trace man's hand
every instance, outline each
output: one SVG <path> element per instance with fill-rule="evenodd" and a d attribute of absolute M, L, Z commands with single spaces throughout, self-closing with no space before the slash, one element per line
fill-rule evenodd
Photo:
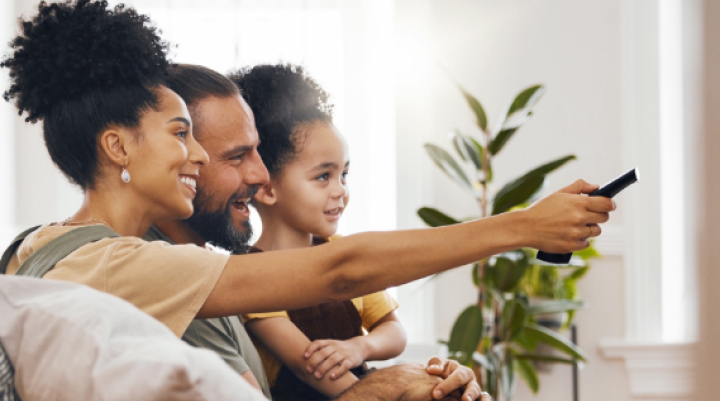
<path fill-rule="evenodd" d="M 609 218 L 609 212 L 615 210 L 615 203 L 610 199 L 602 197 L 596 197 L 578 196 L 582 194 L 588 194 L 597 189 L 597 185 L 590 184 L 582 180 L 578 180 L 573 184 L 543 198 L 539 200 L 525 210 L 519 211 L 528 219 L 526 227 L 532 227 L 533 230 L 518 234 L 524 236 L 531 235 L 529 242 L 534 248 L 553 253 L 565 253 L 580 250 L 589 246 L 588 238 L 600 235 L 601 230 L 597 223 L 605 223 Z"/>
<path fill-rule="evenodd" d="M 318 340 L 314 341 L 309 345 L 304 353 L 304 357 L 308 360 L 306 368 L 309 373 L 314 373 L 315 378 L 320 379 L 330 372 L 330 379 L 336 379 L 342 376 L 351 369 L 361 365 L 365 359 L 364 353 L 361 344 L 362 338 L 358 337 L 346 341 L 332 340 Z"/>
<path fill-rule="evenodd" d="M 427 364 L 427 372 L 441 377 L 445 379 L 433 389 L 432 395 L 434 399 L 442 399 L 442 397 L 451 397 L 451 399 L 459 399 L 461 390 L 462 390 L 462 401 L 472 401 L 477 399 L 482 396 L 481 401 L 490 401 L 490 397 L 485 393 L 481 393 L 481 389 L 472 370 L 464 366 L 461 366 L 458 362 L 437 357 L 432 357 Z"/>
<path fill-rule="evenodd" d="M 368 375 L 356 383 L 336 400 L 341 401 L 364 401 L 370 399 L 381 401 L 427 401 L 440 400 L 444 401 L 457 400 L 465 401 L 478 399 L 481 395 L 481 391 L 472 371 L 454 361 L 448 361 L 434 356 L 426 366 L 415 364 L 404 364 L 378 370 Z M 489 396 L 484 396 L 480 401 L 491 401 Z"/>

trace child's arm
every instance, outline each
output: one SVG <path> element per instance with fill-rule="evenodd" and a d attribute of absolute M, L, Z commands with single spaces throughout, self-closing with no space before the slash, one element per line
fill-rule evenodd
<path fill-rule="evenodd" d="M 329 397 L 334 398 L 338 396 L 358 380 L 353 374 L 349 372 L 333 380 L 328 376 L 319 379 L 306 369 L 306 360 L 302 355 L 311 342 L 287 317 L 273 317 L 261 319 L 251 320 L 246 323 L 247 330 L 270 351 L 300 379 L 313 388 Z"/>
<path fill-rule="evenodd" d="M 323 377 L 328 376 L 332 379 L 341 377 L 351 369 L 361 365 L 364 361 L 385 360 L 395 357 L 402 353 L 406 345 L 406 334 L 400 322 L 394 312 L 390 312 L 371 327 L 368 335 L 355 337 L 346 341 L 330 340 L 318 340 L 311 343 L 305 351 L 304 356 L 307 360 L 307 371 L 315 373 L 315 377 Z"/>

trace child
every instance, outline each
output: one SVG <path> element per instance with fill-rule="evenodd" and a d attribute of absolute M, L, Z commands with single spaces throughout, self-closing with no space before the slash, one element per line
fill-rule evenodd
<path fill-rule="evenodd" d="M 238 72 L 230 77 L 236 82 L 253 111 L 261 143 L 258 150 L 270 174 L 270 183 L 258 190 L 253 203 L 262 218 L 262 235 L 255 245 L 256 252 L 306 247 L 322 244 L 336 232 L 339 220 L 348 202 L 346 180 L 349 167 L 347 143 L 332 122 L 331 107 L 327 102 L 329 96 L 299 67 L 287 65 L 263 65 Z M 275 400 L 321 400 L 335 398 L 368 371 L 364 361 L 389 359 L 401 354 L 406 344 L 405 332 L 394 312 L 398 305 L 385 291 L 349 301 L 334 301 L 307 308 L 284 312 L 246 315 L 247 328 L 258 344 Z"/>

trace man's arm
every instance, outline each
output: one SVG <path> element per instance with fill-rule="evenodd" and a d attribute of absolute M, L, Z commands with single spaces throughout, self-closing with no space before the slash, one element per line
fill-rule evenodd
<path fill-rule="evenodd" d="M 582 249 L 588 246 L 587 237 L 593 232 L 599 233 L 600 229 L 590 230 L 587 226 L 608 221 L 608 212 L 615 208 L 612 200 L 600 197 L 584 197 L 577 194 L 591 192 L 598 187 L 579 181 L 567 188 L 543 198 L 527 209 L 451 226 L 427 229 L 387 232 L 363 233 L 342 238 L 319 247 L 268 252 L 239 256 L 231 256 L 215 287 L 201 309 L 198 317 L 212 317 L 301 308 L 334 299 L 348 299 L 379 291 L 507 251 L 527 246 L 555 253 L 564 253 Z"/>

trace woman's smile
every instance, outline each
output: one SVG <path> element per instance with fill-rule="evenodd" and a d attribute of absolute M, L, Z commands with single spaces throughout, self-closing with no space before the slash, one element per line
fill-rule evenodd
<path fill-rule="evenodd" d="M 197 182 L 196 177 L 188 175 L 180 175 L 180 180 L 183 185 L 192 193 L 192 197 L 194 198 L 197 192 L 196 188 L 197 186 Z"/>

